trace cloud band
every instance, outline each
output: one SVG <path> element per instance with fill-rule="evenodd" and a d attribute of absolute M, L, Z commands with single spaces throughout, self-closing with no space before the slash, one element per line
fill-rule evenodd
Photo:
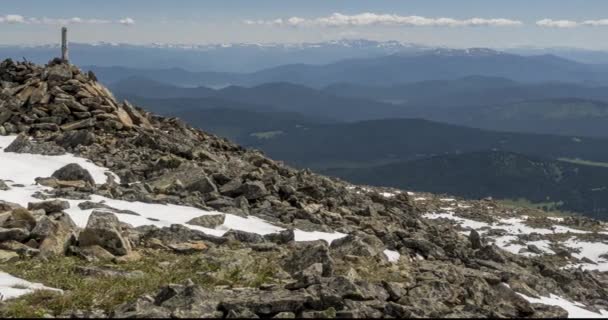
<path fill-rule="evenodd" d="M 86 19 L 78 17 L 66 18 L 50 18 L 44 17 L 40 18 L 34 17 L 25 17 L 21 15 L 13 14 L 7 14 L 9 15 L 0 16 L 0 23 L 9 24 L 31 24 L 54 25 L 86 24 L 118 24 L 128 26 L 134 25 L 136 23 L 132 18 L 128 17 L 118 20 L 96 19 Z"/>
<path fill-rule="evenodd" d="M 579 21 L 567 20 L 559 20 L 547 19 L 543 19 L 536 22 L 536 26 L 551 28 L 574 28 L 586 26 L 596 27 L 603 26 L 608 26 L 608 19 L 592 20 L 588 20 L 577 22 Z"/>
<path fill-rule="evenodd" d="M 523 25 L 522 21 L 500 18 L 495 19 L 477 18 L 464 19 L 444 18 L 430 18 L 419 16 L 404 16 L 389 14 L 377 14 L 368 12 L 354 15 L 347 15 L 339 13 L 335 13 L 329 16 L 309 19 L 298 17 L 282 18 L 271 20 L 245 20 L 244 23 L 252 25 L 287 26 L 294 27 L 307 26 L 330 27 L 380 26 L 428 27 L 463 27 L 486 26 L 500 27 L 517 26 Z"/>

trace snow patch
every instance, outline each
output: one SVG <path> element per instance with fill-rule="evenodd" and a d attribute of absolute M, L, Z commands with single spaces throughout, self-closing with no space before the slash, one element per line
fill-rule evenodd
<path fill-rule="evenodd" d="M 387 258 L 388 258 L 389 262 L 398 262 L 400 258 L 400 253 L 396 251 L 387 249 L 383 251 Z"/>
<path fill-rule="evenodd" d="M 225 223 L 215 229 L 211 229 L 187 224 L 189 220 L 204 215 L 218 214 L 218 211 L 207 211 L 192 207 L 127 201 L 112 199 L 97 195 L 91 195 L 91 202 L 101 202 L 115 209 L 132 211 L 140 215 L 115 213 L 119 220 L 135 227 L 145 225 L 154 225 L 158 227 L 167 227 L 173 224 L 180 224 L 216 236 L 220 236 L 232 229 L 264 235 L 285 230 L 283 228 L 273 225 L 257 217 L 242 217 L 226 213 Z M 86 159 L 67 154 L 60 156 L 52 156 L 10 153 L 0 151 L 0 179 L 7 180 L 24 185 L 24 187 L 13 187 L 9 190 L 0 192 L 0 200 L 16 203 L 26 207 L 29 202 L 37 202 L 42 201 L 31 196 L 36 192 L 43 192 L 51 188 L 35 185 L 35 177 L 49 177 L 57 170 L 70 163 L 77 163 L 90 172 L 97 183 L 106 182 L 106 173 L 113 174 L 106 168 L 100 167 Z M 334 240 L 347 236 L 345 234 L 336 232 L 332 233 L 315 231 L 311 232 L 295 229 L 295 241 L 305 241 L 324 240 L 330 243 Z M 79 227 L 84 228 L 90 215 L 95 209 L 81 210 L 78 206 L 83 200 L 59 199 L 70 202 L 70 209 L 65 210 Z M 16 137 L 0 137 L 0 148 L 6 148 Z"/>
<path fill-rule="evenodd" d="M 58 292 L 62 293 L 62 290 L 53 288 L 47 287 L 39 283 L 33 283 L 13 276 L 9 274 L 4 272 L 0 272 L 0 293 L 3 299 L 9 299 L 19 297 L 19 296 L 31 293 L 37 290 L 49 290 Z"/>
<path fill-rule="evenodd" d="M 608 318 L 608 312 L 605 310 L 600 310 L 600 313 L 598 313 L 587 310 L 583 304 L 576 302 L 572 302 L 561 297 L 552 294 L 548 297 L 533 298 L 523 294 L 519 293 L 518 294 L 528 301 L 532 303 L 537 303 L 554 306 L 558 306 L 562 308 L 568 312 L 568 318 Z"/>
<path fill-rule="evenodd" d="M 591 270 L 608 271 L 608 259 L 601 257 L 603 255 L 608 253 L 608 244 L 601 242 L 590 242 L 580 241 L 576 239 L 576 234 L 586 234 L 591 232 L 571 228 L 559 225 L 555 225 L 550 228 L 536 228 L 528 226 L 524 222 L 527 217 L 501 219 L 494 223 L 487 223 L 456 216 L 452 208 L 441 208 L 447 212 L 439 213 L 428 213 L 423 216 L 428 219 L 446 219 L 451 220 L 462 227 L 465 231 L 460 232 L 466 236 L 473 229 L 477 231 L 482 235 L 487 233 L 491 229 L 500 229 L 504 230 L 506 234 L 501 236 L 488 236 L 488 241 L 492 242 L 499 247 L 514 254 L 518 254 L 528 256 L 535 256 L 539 254 L 528 251 L 528 245 L 534 245 L 543 252 L 541 254 L 556 254 L 551 248 L 551 242 L 547 240 L 526 241 L 524 244 L 519 236 L 529 235 L 535 233 L 539 235 L 560 234 L 570 234 L 572 237 L 566 241 L 560 242 L 561 245 L 578 250 L 581 252 L 573 254 L 576 258 L 581 259 L 585 257 L 596 263 L 592 263 L 572 264 L 567 267 L 581 267 L 586 270 Z"/>
<path fill-rule="evenodd" d="M 15 140 L 15 136 L 0 136 L 0 149 L 2 149 L 0 157 L 2 165 L 0 167 L 0 178 L 7 180 L 10 179 L 15 183 L 24 184 L 31 184 L 38 177 L 49 177 L 58 169 L 71 163 L 77 163 L 89 172 L 97 184 L 104 184 L 107 180 L 106 172 L 113 175 L 118 183 L 120 179 L 106 168 L 97 166 L 88 159 L 81 158 L 68 154 L 57 156 L 52 156 L 3 152 L 3 150 L 7 147 Z"/>

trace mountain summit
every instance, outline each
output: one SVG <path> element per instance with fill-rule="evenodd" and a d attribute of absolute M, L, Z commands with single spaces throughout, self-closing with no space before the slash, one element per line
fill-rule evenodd
<path fill-rule="evenodd" d="M 516 210 L 498 205 L 493 200 L 467 201 L 395 190 L 362 187 L 287 166 L 216 136 L 194 129 L 177 119 L 156 116 L 117 99 L 89 73 L 85 74 L 72 65 L 56 60 L 44 66 L 6 60 L 0 64 L 0 137 L 0 217 L 0 269 L 30 281 L 0 291 L 13 297 L 39 289 L 51 290 L 44 294 L 39 292 L 0 304 L 1 315 L 36 315 L 84 317 L 532 317 L 606 316 L 608 290 L 603 239 L 607 231 L 605 224 L 590 219 L 545 217 L 535 210 Z M 0 275 L 14 282 L 14 276 Z"/>

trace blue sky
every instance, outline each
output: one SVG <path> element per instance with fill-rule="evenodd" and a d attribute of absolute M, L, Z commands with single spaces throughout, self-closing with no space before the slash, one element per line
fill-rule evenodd
<path fill-rule="evenodd" d="M 0 44 L 33 44 L 54 42 L 59 25 L 69 23 L 71 40 L 79 42 L 169 43 L 294 42 L 313 42 L 344 38 L 363 38 L 377 40 L 391 40 L 456 47 L 493 47 L 536 46 L 544 47 L 563 46 L 602 49 L 608 50 L 608 15 L 608 1 L 604 0 L 339 0 L 167 0 L 1 0 L 0 13 Z"/>

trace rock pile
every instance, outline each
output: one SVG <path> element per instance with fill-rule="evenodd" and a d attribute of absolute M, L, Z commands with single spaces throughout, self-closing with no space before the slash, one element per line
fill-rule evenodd
<path fill-rule="evenodd" d="M 564 309 L 530 303 L 515 292 L 534 297 L 554 294 L 600 308 L 608 308 L 608 276 L 598 272 L 559 269 L 550 259 L 513 255 L 485 242 L 474 232 L 468 238 L 450 226 L 423 219 L 406 192 L 388 196 L 375 191 L 354 187 L 342 181 L 291 168 L 267 158 L 258 151 L 244 149 L 226 140 L 192 128 L 177 119 L 154 116 L 126 102 L 119 103 L 106 88 L 99 84 L 92 73 L 85 74 L 72 65 L 53 60 L 45 67 L 6 60 L 0 64 L 0 134 L 22 134 L 6 151 L 49 154 L 74 153 L 109 169 L 118 175 L 121 181 L 96 181 L 83 169 L 71 165 L 48 177 L 40 177 L 37 183 L 51 187 L 50 195 L 71 199 L 86 199 L 92 193 L 116 199 L 147 202 L 181 204 L 235 215 L 260 217 L 288 230 L 267 236 L 232 230 L 219 238 L 179 225 L 162 228 L 148 226 L 133 228 L 118 221 L 112 208 L 93 202 L 82 202 L 81 207 L 95 210 L 83 230 L 78 230 L 63 211 L 67 208 L 63 202 L 32 203 L 28 209 L 0 203 L 0 247 L 32 255 L 73 254 L 89 260 L 135 259 L 146 250 L 168 250 L 182 254 L 200 254 L 211 260 L 211 252 L 220 252 L 217 265 L 229 267 L 244 252 L 243 260 L 271 254 L 276 267 L 267 283 L 247 288 L 217 287 L 211 290 L 190 283 L 169 285 L 136 300 L 119 306 L 106 315 L 120 317 L 425 317 L 562 317 Z M 310 231 L 337 231 L 349 235 L 330 244 L 323 241 L 294 242 L 294 228 Z M 225 222 L 224 214 L 193 219 L 190 224 L 213 228 Z M 383 250 L 399 251 L 399 261 L 389 262 Z M 214 274 L 196 275 L 212 278 L 223 272 L 217 269 Z M 86 274 L 96 274 L 87 268 Z"/>

